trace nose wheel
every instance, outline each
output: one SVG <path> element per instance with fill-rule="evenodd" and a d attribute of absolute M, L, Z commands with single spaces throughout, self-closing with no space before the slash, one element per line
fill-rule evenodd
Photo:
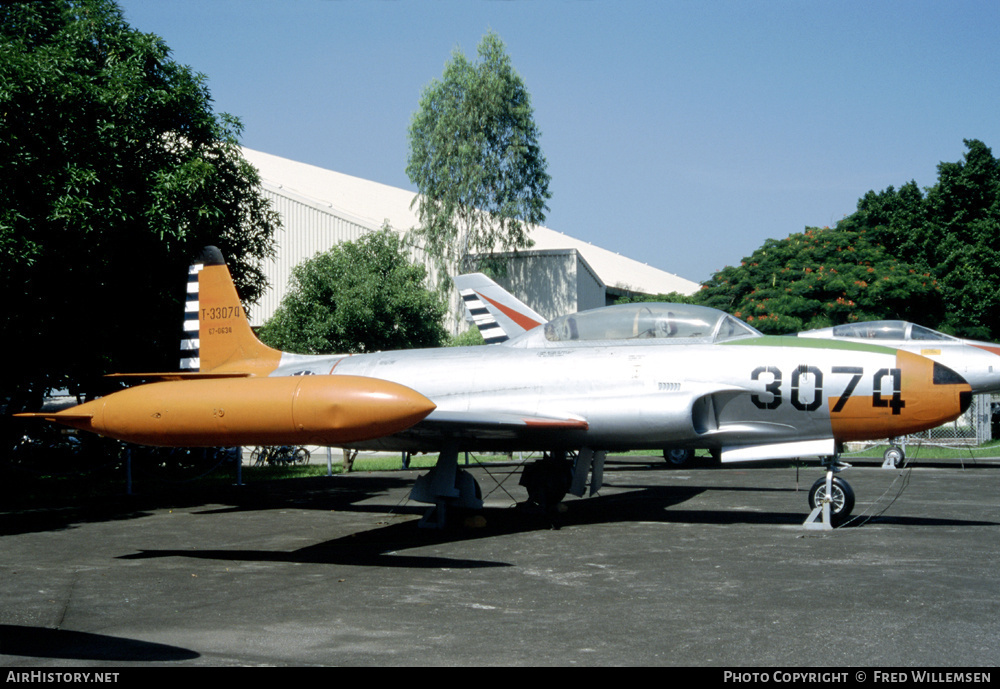
<path fill-rule="evenodd" d="M 848 521 L 855 505 L 855 494 L 849 483 L 835 474 L 850 465 L 832 460 L 827 463 L 827 476 L 816 481 L 811 488 L 808 495 L 808 501 L 812 511 L 804 524 L 806 529 L 828 530 L 842 525 Z"/>

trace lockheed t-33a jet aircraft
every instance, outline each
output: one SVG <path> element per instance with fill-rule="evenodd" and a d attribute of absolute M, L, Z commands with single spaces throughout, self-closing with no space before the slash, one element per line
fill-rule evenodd
<path fill-rule="evenodd" d="M 589 476 L 591 495 L 599 488 L 607 451 L 659 449 L 669 446 L 707 448 L 732 461 L 820 456 L 830 468 L 809 493 L 814 515 L 822 511 L 829 525 L 845 521 L 853 506 L 853 492 L 835 472 L 839 442 L 899 436 L 930 428 L 958 417 L 970 402 L 970 385 L 948 368 L 911 352 L 861 343 L 764 336 L 732 316 L 713 309 L 675 304 L 629 304 L 596 309 L 557 318 L 498 345 L 335 355 L 300 355 L 280 352 L 262 344 L 252 332 L 221 254 L 210 246 L 191 269 L 188 314 L 191 331 L 187 355 L 196 371 L 159 376 L 168 380 L 137 386 L 44 418 L 113 437 L 152 445 L 205 446 L 289 442 L 365 449 L 440 453 L 436 466 L 416 482 L 410 497 L 433 505 L 424 522 L 442 525 L 447 506 L 482 507 L 478 488 L 470 474 L 458 468 L 458 453 L 466 451 L 542 451 L 546 457 L 525 469 L 522 480 L 534 500 L 551 503 L 570 493 L 583 496 Z"/>

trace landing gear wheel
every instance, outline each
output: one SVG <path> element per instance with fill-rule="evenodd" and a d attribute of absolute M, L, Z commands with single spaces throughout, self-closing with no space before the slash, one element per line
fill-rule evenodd
<path fill-rule="evenodd" d="M 845 523 L 849 518 L 855 504 L 855 496 L 853 490 L 846 481 L 838 477 L 834 476 L 831 481 L 830 510 L 830 521 L 832 526 L 836 527 Z M 809 492 L 808 499 L 811 510 L 822 505 L 827 496 L 826 478 L 821 478 L 814 483 Z"/>
<path fill-rule="evenodd" d="M 884 466 L 890 465 L 894 468 L 900 469 L 904 467 L 906 463 L 906 459 L 904 451 L 900 448 L 896 446 L 890 446 L 885 452 L 883 456 L 884 462 Z"/>
<path fill-rule="evenodd" d="M 519 483 L 527 489 L 530 502 L 546 509 L 553 509 L 564 498 L 572 484 L 572 462 L 560 457 L 547 457 L 526 466 L 523 472 Z"/>
<path fill-rule="evenodd" d="M 663 450 L 663 456 L 668 466 L 672 468 L 681 468 L 689 465 L 693 463 L 694 454 L 694 450 L 687 448 L 668 448 Z"/>

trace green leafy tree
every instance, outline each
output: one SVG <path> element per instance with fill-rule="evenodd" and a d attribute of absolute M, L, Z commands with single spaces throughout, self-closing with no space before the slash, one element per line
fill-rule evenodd
<path fill-rule="evenodd" d="M 873 319 L 903 319 L 966 337 L 994 340 L 1000 338 L 1000 312 L 994 307 L 1000 297 L 1000 162 L 980 140 L 967 140 L 964 161 L 939 164 L 937 184 L 922 191 L 914 182 L 867 194 L 859 200 L 857 210 L 832 228 L 811 228 L 782 240 L 769 240 L 738 266 L 729 266 L 708 280 L 691 301 L 725 309 L 766 332 L 779 333 Z"/>
<path fill-rule="evenodd" d="M 477 326 L 473 326 L 462 332 L 448 338 L 447 346 L 454 347 L 473 346 L 486 345 L 485 341 Z"/>
<path fill-rule="evenodd" d="M 442 300 L 423 285 L 427 276 L 426 267 L 411 263 L 399 235 L 385 226 L 381 231 L 369 233 L 356 241 L 343 243 L 295 266 L 288 290 L 275 314 L 262 326 L 260 338 L 272 347 L 302 354 L 353 353 L 440 346 L 446 341 L 447 335 L 441 323 L 445 310 Z"/>
<path fill-rule="evenodd" d="M 891 187 L 880 193 L 870 192 L 859 201 L 857 212 L 844 221 L 856 231 L 866 230 L 892 254 L 934 276 L 939 282 L 944 302 L 944 315 L 937 325 L 917 318 L 922 323 L 964 336 L 997 339 L 1000 335 L 1000 314 L 995 307 L 1000 295 L 1000 162 L 982 141 L 965 140 L 966 150 L 963 161 L 939 164 L 937 183 L 922 193 L 913 181 L 897 190 Z"/>
<path fill-rule="evenodd" d="M 116 370 L 176 370 L 186 266 L 204 245 L 215 244 L 232 260 L 231 268 L 244 298 L 254 302 L 266 286 L 260 262 L 273 254 L 273 234 L 279 219 L 260 193 L 258 173 L 243 159 L 238 143 L 239 120 L 214 113 L 204 77 L 171 60 L 169 50 L 159 37 L 132 29 L 111 0 L 54 0 L 0 4 L 0 183 L 5 192 L 0 214 L 0 285 L 6 301 L 0 320 L 9 345 L 17 351 L 17 364 L 2 367 L 0 393 L 8 400 L 8 412 L 35 405 L 47 389 L 67 384 L 95 391 L 103 374 Z"/>
<path fill-rule="evenodd" d="M 479 62 L 471 63 L 457 50 L 445 67 L 441 80 L 434 80 L 425 89 L 409 129 L 410 150 L 406 172 L 420 193 L 416 200 L 420 225 L 418 231 L 430 255 L 442 266 L 460 266 L 462 270 L 470 270 L 469 255 L 530 247 L 529 226 L 543 223 L 550 195 L 546 161 L 538 143 L 539 133 L 534 121 L 529 94 L 520 76 L 514 70 L 500 38 L 493 32 L 486 34 L 478 46 Z"/>
<path fill-rule="evenodd" d="M 692 302 L 726 310 L 765 333 L 780 334 L 850 322 L 881 319 L 901 319 L 927 322 L 927 317 L 940 318 L 942 314 L 941 288 L 930 274 L 897 260 L 882 245 L 873 243 L 864 231 L 859 232 L 839 228 L 810 228 L 781 240 L 769 240 L 737 267 L 728 267 L 717 273 L 692 298 Z"/>
<path fill-rule="evenodd" d="M 677 292 L 672 292 L 668 293 L 661 293 L 654 295 L 635 294 L 634 296 L 622 297 L 616 300 L 616 304 L 651 302 L 670 303 L 697 303 L 692 295 L 688 295 Z"/>

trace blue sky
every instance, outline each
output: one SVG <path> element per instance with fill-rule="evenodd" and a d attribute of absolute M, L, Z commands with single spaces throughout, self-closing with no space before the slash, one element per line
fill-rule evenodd
<path fill-rule="evenodd" d="M 244 146 L 413 191 L 406 174 L 407 127 L 423 90 L 457 49 L 473 59 L 480 37 L 489 29 L 499 33 L 531 96 L 552 181 L 547 226 L 699 282 L 756 250 L 767 238 L 783 238 L 806 227 L 831 225 L 854 210 L 862 194 L 915 180 L 922 188 L 935 183 L 937 163 L 962 159 L 965 139 L 981 139 L 1000 156 L 1000 3 L 993 0 L 686 1 L 590 0 L 577 1 L 127 0 L 119 2 L 131 26 L 164 37 L 176 60 L 206 75 L 217 110 L 238 116 L 244 124 Z"/>

